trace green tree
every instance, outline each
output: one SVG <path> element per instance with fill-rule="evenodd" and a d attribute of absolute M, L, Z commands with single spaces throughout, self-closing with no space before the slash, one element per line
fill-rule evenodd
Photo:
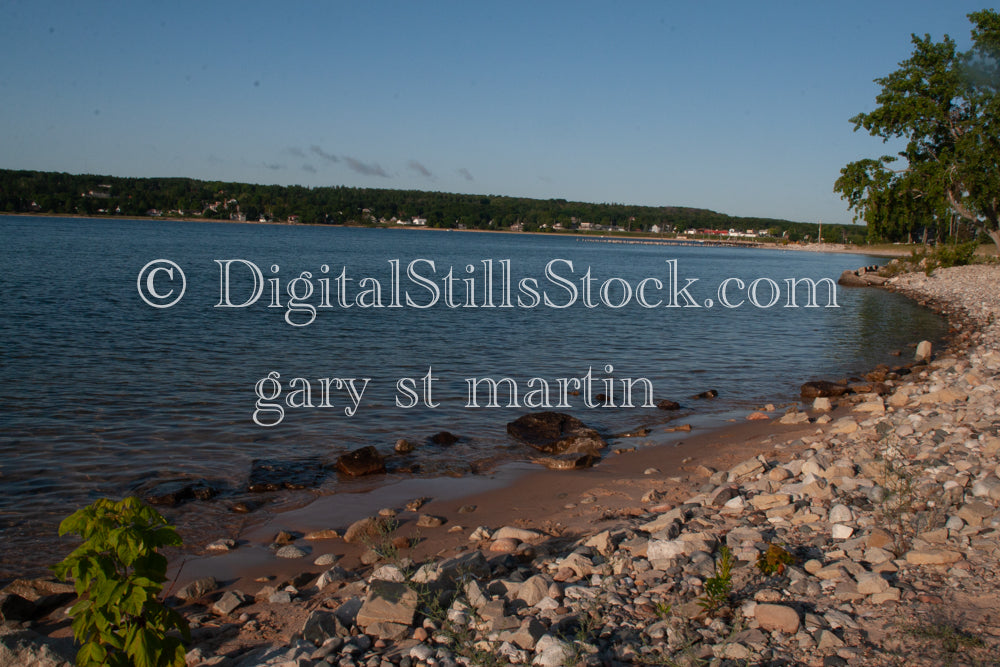
<path fill-rule="evenodd" d="M 77 654 L 77 664 L 81 667 L 172 667 L 184 665 L 185 655 L 182 639 L 190 640 L 187 621 L 175 611 L 165 606 L 157 599 L 166 578 L 167 559 L 157 551 L 163 546 L 179 546 L 182 541 L 172 526 L 152 508 L 133 497 L 119 501 L 103 498 L 69 516 L 60 523 L 59 534 L 73 533 L 81 536 L 84 542 L 52 570 L 62 579 L 72 579 L 80 599 L 70 610 L 74 637 L 81 646 Z"/>
<path fill-rule="evenodd" d="M 967 52 L 958 52 L 954 41 L 946 35 L 941 42 L 933 42 L 930 36 L 912 36 L 913 52 L 892 74 L 875 80 L 881 87 L 875 111 L 859 114 L 851 119 L 856 131 L 862 128 L 884 141 L 906 139 L 906 148 L 897 155 L 856 161 L 844 166 L 834 188 L 868 226 L 870 239 L 899 240 L 920 229 L 955 231 L 950 222 L 954 214 L 972 234 L 984 229 L 1000 249 L 1000 60 L 1000 14 L 990 9 L 969 14 L 973 47 Z"/>

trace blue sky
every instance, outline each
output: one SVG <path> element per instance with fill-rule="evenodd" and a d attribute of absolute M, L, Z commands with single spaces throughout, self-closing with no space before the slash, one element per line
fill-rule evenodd
<path fill-rule="evenodd" d="M 876 77 L 887 74 L 911 53 L 910 34 L 952 35 L 963 49 L 969 44 L 968 13 L 989 6 L 957 0 L 866 2 L 427 2 L 60 2 L 0 0 L 0 167 L 133 176 L 186 176 L 200 179 L 313 186 L 346 185 L 708 208 L 730 214 L 847 223 L 852 217 L 831 187 L 846 162 L 888 151 L 878 140 L 852 131 L 849 117 L 874 107 Z"/>

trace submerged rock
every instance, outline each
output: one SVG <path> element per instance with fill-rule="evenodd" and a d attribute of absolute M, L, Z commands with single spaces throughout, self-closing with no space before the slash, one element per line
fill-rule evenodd
<path fill-rule="evenodd" d="M 315 487 L 321 483 L 329 474 L 329 468 L 317 457 L 306 457 L 297 459 L 257 459 L 252 462 L 250 477 L 248 483 L 248 490 L 252 492 L 276 491 L 283 489 L 299 489 Z"/>
<path fill-rule="evenodd" d="M 218 489 L 205 479 L 173 479 L 152 483 L 139 491 L 140 495 L 150 504 L 173 507 L 191 500 L 210 500 L 218 494 Z"/>
<path fill-rule="evenodd" d="M 367 446 L 342 455 L 338 459 L 336 464 L 337 470 L 346 475 L 356 477 L 385 472 L 385 460 L 374 446 Z"/>

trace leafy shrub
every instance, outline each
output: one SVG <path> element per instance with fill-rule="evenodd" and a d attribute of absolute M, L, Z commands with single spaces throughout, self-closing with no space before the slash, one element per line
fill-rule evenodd
<path fill-rule="evenodd" d="M 167 559 L 156 551 L 162 546 L 180 546 L 181 538 L 159 513 L 132 496 L 120 501 L 101 499 L 63 519 L 58 534 L 78 534 L 84 542 L 52 570 L 63 580 L 73 579 L 79 600 L 70 610 L 75 640 L 81 645 L 76 658 L 79 667 L 103 665 L 114 667 L 171 667 L 185 664 L 183 640 L 190 641 L 189 628 L 184 618 L 175 611 L 164 606 L 157 598 L 166 579 Z"/>

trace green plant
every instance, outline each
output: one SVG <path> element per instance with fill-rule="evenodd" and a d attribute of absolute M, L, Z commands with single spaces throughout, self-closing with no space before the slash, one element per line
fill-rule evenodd
<path fill-rule="evenodd" d="M 392 563 L 398 562 L 400 558 L 400 550 L 393 538 L 393 534 L 401 523 L 395 518 L 378 517 L 372 525 L 372 529 L 362 537 L 362 543 L 375 553 L 379 558 Z"/>
<path fill-rule="evenodd" d="M 728 602 L 732 587 L 732 576 L 733 558 L 730 549 L 724 545 L 719 549 L 719 558 L 715 560 L 713 576 L 707 578 L 704 583 L 704 593 L 699 600 L 699 604 L 708 614 L 713 614 Z"/>
<path fill-rule="evenodd" d="M 672 610 L 672 605 L 659 600 L 654 607 L 654 612 L 657 618 L 661 620 L 666 620 L 671 616 Z"/>
<path fill-rule="evenodd" d="M 171 667 L 185 664 L 184 641 L 190 641 L 189 625 L 181 615 L 163 605 L 157 597 L 166 578 L 167 559 L 156 551 L 161 547 L 181 545 L 181 538 L 159 513 L 136 498 L 130 497 L 120 501 L 103 498 L 69 516 L 60 523 L 60 536 L 70 533 L 81 536 L 83 543 L 52 569 L 63 580 L 72 579 L 79 599 L 69 611 L 75 638 L 81 645 L 76 657 L 78 666 L 143 667 Z"/>
<path fill-rule="evenodd" d="M 764 553 L 760 555 L 756 564 L 758 569 L 764 574 L 770 576 L 782 574 L 788 565 L 792 565 L 795 561 L 794 556 L 782 546 L 772 543 Z"/>

